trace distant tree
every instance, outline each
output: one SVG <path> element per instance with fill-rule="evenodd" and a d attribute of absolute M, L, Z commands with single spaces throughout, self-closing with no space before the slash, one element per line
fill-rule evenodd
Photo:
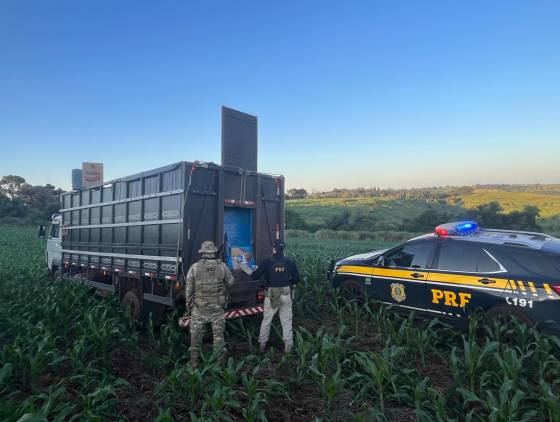
<path fill-rule="evenodd" d="M 332 230 L 342 230 L 348 225 L 351 214 L 349 210 L 345 210 L 340 213 L 333 215 L 328 218 L 325 223 L 326 228 Z"/>
<path fill-rule="evenodd" d="M 417 232 L 428 232 L 433 231 L 435 227 L 441 224 L 449 222 L 451 216 L 445 212 L 441 212 L 431 207 L 422 212 L 421 214 L 414 218 L 406 220 L 403 226 L 404 231 Z"/>
<path fill-rule="evenodd" d="M 289 189 L 287 192 L 288 199 L 306 199 L 308 196 L 307 190 L 303 189 Z"/>
<path fill-rule="evenodd" d="M 28 207 L 18 198 L 11 199 L 7 196 L 1 193 L 0 194 L 0 218 L 5 217 L 10 217 L 21 218 L 26 216 L 28 212 Z"/>
<path fill-rule="evenodd" d="M 290 208 L 285 208 L 285 221 L 286 229 L 299 230 L 308 230 L 309 228 L 305 220 L 299 213 L 294 210 Z"/>
<path fill-rule="evenodd" d="M 503 216 L 504 224 L 505 227 L 511 230 L 521 230 L 540 231 L 541 227 L 537 224 L 536 220 L 540 213 L 539 207 L 534 206 L 526 205 L 522 211 L 514 211 L 510 213 Z"/>
<path fill-rule="evenodd" d="M 349 220 L 348 227 L 345 227 L 345 229 L 355 231 L 374 231 L 374 228 L 377 222 L 377 219 L 373 213 L 369 212 L 357 212 L 352 214 Z"/>
<path fill-rule="evenodd" d="M 63 190 L 55 188 L 53 185 L 48 184 L 44 186 L 33 186 L 25 182 L 23 177 L 13 175 L 5 176 L 0 179 L 0 217 L 12 217 L 21 218 L 26 217 L 31 222 L 37 222 L 50 219 L 51 215 L 57 212 L 60 208 L 59 197 Z"/>
<path fill-rule="evenodd" d="M 489 203 L 480 205 L 473 209 L 469 210 L 467 214 L 469 218 L 478 222 L 481 226 L 489 228 L 506 228 L 506 225 L 504 223 L 504 214 L 502 214 L 502 208 L 499 203 L 494 201 Z"/>
<path fill-rule="evenodd" d="M 4 193 L 9 199 L 14 199 L 25 183 L 26 183 L 24 178 L 19 176 L 11 175 L 3 176 L 0 180 L 0 192 Z"/>

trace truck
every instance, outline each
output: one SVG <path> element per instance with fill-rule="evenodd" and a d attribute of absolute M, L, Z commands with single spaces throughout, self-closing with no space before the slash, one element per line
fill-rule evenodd
<path fill-rule="evenodd" d="M 273 240 L 284 238 L 284 176 L 258 173 L 255 162 L 250 170 L 227 164 L 181 161 L 167 166 L 117 179 L 94 186 L 73 190 L 62 194 L 60 198 L 60 211 L 52 218 L 47 236 L 46 259 L 49 272 L 54 276 L 69 275 L 101 293 L 116 295 L 124 308 L 136 319 L 145 319 L 150 313 L 156 319 L 162 318 L 168 310 L 184 304 L 186 277 L 189 267 L 200 258 L 198 252 L 202 241 L 212 240 L 235 277 L 234 285 L 227 290 L 226 319 L 263 313 L 264 296 L 260 282 L 252 280 L 247 269 L 271 254 Z"/>

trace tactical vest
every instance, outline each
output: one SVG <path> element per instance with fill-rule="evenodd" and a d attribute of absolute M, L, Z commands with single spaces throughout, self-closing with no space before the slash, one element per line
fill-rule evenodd
<path fill-rule="evenodd" d="M 202 259 L 196 264 L 194 293 L 195 305 L 201 307 L 209 305 L 225 305 L 225 290 L 224 281 L 225 273 L 222 261 L 215 259 Z"/>

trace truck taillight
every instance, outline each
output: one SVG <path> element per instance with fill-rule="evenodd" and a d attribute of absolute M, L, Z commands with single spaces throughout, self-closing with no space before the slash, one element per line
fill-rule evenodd
<path fill-rule="evenodd" d="M 257 293 L 257 301 L 260 302 L 264 302 L 265 297 L 265 293 L 264 290 L 259 290 Z"/>

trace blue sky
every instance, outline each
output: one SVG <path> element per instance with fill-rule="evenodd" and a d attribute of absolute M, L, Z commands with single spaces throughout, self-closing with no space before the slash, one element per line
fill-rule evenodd
<path fill-rule="evenodd" d="M 51 183 L 69 189 L 71 169 L 86 161 L 104 161 L 106 180 L 182 160 L 220 161 L 220 108 L 223 104 L 258 116 L 260 129 L 260 171 L 285 174 L 288 186 L 322 190 L 337 187 L 401 187 L 487 183 L 560 183 L 560 1 L 381 2 L 258 2 L 24 1 L 0 2 L 0 175 L 18 174 L 35 184 Z"/>

